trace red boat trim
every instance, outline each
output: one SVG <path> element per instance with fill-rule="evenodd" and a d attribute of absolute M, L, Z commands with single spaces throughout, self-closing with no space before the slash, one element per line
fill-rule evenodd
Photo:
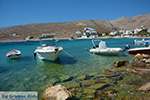
<path fill-rule="evenodd" d="M 10 55 L 6 56 L 7 58 L 13 56 L 20 56 L 22 54 L 16 54 L 14 55 Z"/>
<path fill-rule="evenodd" d="M 135 54 L 139 53 L 142 54 L 150 54 L 150 49 L 146 49 L 148 50 L 128 50 L 128 53 Z"/>

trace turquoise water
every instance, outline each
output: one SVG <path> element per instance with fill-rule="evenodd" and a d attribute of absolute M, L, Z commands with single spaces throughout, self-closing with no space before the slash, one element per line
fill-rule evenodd
<path fill-rule="evenodd" d="M 59 58 L 56 62 L 43 61 L 39 59 L 35 59 L 33 56 L 33 53 L 36 48 L 36 47 L 40 45 L 40 41 L 24 42 L 2 43 L 0 43 L 0 90 L 3 91 L 39 91 L 39 94 L 40 93 L 46 89 L 47 87 L 51 86 L 56 82 L 60 82 L 65 79 L 71 76 L 76 77 L 78 76 L 97 72 L 101 74 L 102 73 L 104 69 L 109 69 L 113 70 L 113 63 L 116 61 L 125 59 L 130 60 L 132 60 L 133 56 L 134 55 L 129 55 L 121 54 L 118 56 L 110 56 L 94 55 L 85 50 L 86 47 L 88 50 L 93 47 L 92 46 L 91 39 L 87 39 L 83 40 L 75 40 L 71 41 L 67 40 L 61 40 L 55 44 L 57 45 L 61 45 L 64 49 Z M 136 38 L 119 39 L 121 38 L 117 39 L 102 39 L 104 42 L 105 40 L 108 47 L 120 47 L 124 49 L 125 45 L 130 43 Z M 22 53 L 21 58 L 17 60 L 11 60 L 6 58 L 5 56 L 8 51 L 12 50 L 13 49 L 17 49 L 21 51 Z M 136 39 L 139 40 L 143 40 L 141 39 Z M 134 47 L 133 45 L 130 46 Z M 119 44 L 122 43 L 122 45 Z"/>

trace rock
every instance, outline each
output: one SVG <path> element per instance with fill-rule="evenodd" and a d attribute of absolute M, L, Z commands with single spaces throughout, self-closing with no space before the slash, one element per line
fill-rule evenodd
<path fill-rule="evenodd" d="M 136 73 L 138 72 L 133 68 L 129 68 L 125 69 L 127 70 L 127 72 L 133 73 L 131 72 Z"/>
<path fill-rule="evenodd" d="M 97 90 L 102 89 L 109 84 L 103 83 L 99 83 L 97 84 L 91 85 L 89 88 Z"/>
<path fill-rule="evenodd" d="M 63 80 L 63 82 L 71 81 L 73 78 L 72 76 L 68 78 Z"/>
<path fill-rule="evenodd" d="M 67 89 L 75 88 L 79 88 L 80 86 L 80 84 L 76 82 L 70 82 L 64 85 Z"/>
<path fill-rule="evenodd" d="M 83 75 L 76 78 L 79 80 L 87 80 L 91 78 L 93 76 L 87 75 Z"/>
<path fill-rule="evenodd" d="M 78 99 L 77 100 L 82 97 L 83 94 L 81 93 L 76 93 L 75 97 L 77 98 Z M 76 100 L 76 99 L 75 99 L 75 100 Z"/>
<path fill-rule="evenodd" d="M 141 75 L 150 74 L 150 69 L 140 68 L 129 68 L 125 69 L 129 72 L 131 72 L 136 73 Z"/>
<path fill-rule="evenodd" d="M 90 98 L 90 100 L 96 97 L 95 96 L 94 94 L 89 94 L 83 98 L 86 100 L 89 100 Z"/>
<path fill-rule="evenodd" d="M 42 96 L 42 100 L 73 100 L 73 96 L 72 95 L 64 86 L 60 85 L 55 85 L 57 86 L 53 86 L 48 88 L 43 92 L 41 98 Z"/>
<path fill-rule="evenodd" d="M 143 85 L 139 88 L 136 90 L 141 91 L 149 91 L 150 89 L 150 82 L 148 83 L 147 83 Z"/>
<path fill-rule="evenodd" d="M 83 93 L 88 94 L 95 94 L 96 90 L 87 88 L 85 88 L 83 92 Z"/>
<path fill-rule="evenodd" d="M 98 81 L 97 80 L 89 79 L 91 80 L 87 80 L 81 81 L 83 87 L 85 87 L 98 83 Z"/>
<path fill-rule="evenodd" d="M 144 54 L 142 54 L 143 58 L 150 58 L 150 55 Z"/>
<path fill-rule="evenodd" d="M 122 80 L 124 78 L 120 75 L 118 76 L 117 77 L 118 80 Z"/>
<path fill-rule="evenodd" d="M 107 88 L 103 90 L 102 89 L 103 96 L 105 93 L 105 97 L 113 97 L 118 95 L 116 93 L 118 92 L 114 89 Z"/>
<path fill-rule="evenodd" d="M 128 62 L 126 59 L 122 61 L 120 61 L 114 62 L 114 67 L 119 67 L 124 66 L 126 62 Z"/>
<path fill-rule="evenodd" d="M 145 63 L 150 64 L 150 59 L 146 59 L 148 60 L 145 60 Z"/>
<path fill-rule="evenodd" d="M 146 64 L 146 67 L 150 67 L 150 64 Z"/>
<path fill-rule="evenodd" d="M 147 65 L 138 59 L 133 59 L 132 64 L 132 66 L 137 67 L 145 67 Z"/>
<path fill-rule="evenodd" d="M 56 79 L 54 83 L 51 84 L 54 86 L 62 81 L 60 79 Z"/>
<path fill-rule="evenodd" d="M 147 59 L 143 58 L 145 59 L 142 59 L 139 61 L 146 62 Z"/>
<path fill-rule="evenodd" d="M 113 73 L 111 74 L 115 73 L 107 69 L 106 68 L 103 72 L 107 74 Z"/>
<path fill-rule="evenodd" d="M 135 68 L 136 70 L 145 71 L 150 71 L 150 69 L 148 68 Z"/>
<path fill-rule="evenodd" d="M 96 90 L 88 88 L 85 88 L 83 92 L 83 94 L 85 94 L 84 98 L 85 100 L 90 99 L 90 100 L 94 98 L 95 98 Z"/>
<path fill-rule="evenodd" d="M 142 55 L 138 53 L 138 54 L 135 55 L 134 59 L 142 59 L 144 57 Z"/>

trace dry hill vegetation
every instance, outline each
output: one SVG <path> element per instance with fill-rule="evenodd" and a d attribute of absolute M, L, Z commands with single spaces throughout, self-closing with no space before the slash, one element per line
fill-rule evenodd
<path fill-rule="evenodd" d="M 39 23 L 22 25 L 9 27 L 0 28 L 0 41 L 13 41 L 26 40 L 24 39 L 28 36 L 32 36 L 34 40 L 35 39 L 38 39 L 42 34 L 46 33 L 55 34 L 57 38 L 68 38 L 71 36 L 77 37 L 76 36 L 75 32 L 77 31 L 81 31 L 86 27 L 91 27 L 96 29 L 99 33 L 103 32 L 107 32 L 114 31 L 122 29 L 133 29 L 138 27 L 141 26 L 141 25 L 147 27 L 145 28 L 150 28 L 150 14 L 146 14 L 148 15 L 140 15 L 133 17 L 130 18 L 126 17 L 122 17 L 116 20 L 111 21 L 101 20 L 85 20 L 70 22 L 51 23 Z M 17 34 L 14 38 L 13 34 Z"/>

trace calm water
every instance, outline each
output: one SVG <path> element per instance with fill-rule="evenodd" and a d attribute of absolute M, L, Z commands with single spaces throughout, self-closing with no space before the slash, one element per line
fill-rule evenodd
<path fill-rule="evenodd" d="M 127 55 L 122 54 L 119 56 L 108 56 L 94 55 L 85 50 L 85 48 L 88 48 L 88 50 L 93 47 L 90 39 L 86 39 L 88 40 L 75 40 L 71 41 L 67 40 L 61 40 L 55 44 L 60 45 L 64 48 L 64 52 L 60 55 L 60 59 L 55 62 L 43 61 L 39 59 L 35 59 L 33 56 L 33 53 L 36 47 L 39 46 L 40 42 L 39 41 L 33 42 L 24 42 L 4 43 L 0 43 L 0 90 L 3 91 L 33 91 L 31 90 L 38 91 L 40 93 L 49 86 L 51 86 L 54 82 L 59 81 L 59 82 L 68 77 L 73 76 L 78 76 L 96 72 L 98 72 L 101 74 L 104 69 L 112 69 L 113 71 L 113 67 L 111 67 L 115 61 L 121 60 L 125 59 L 130 60 L 134 57 L 131 55 L 125 56 Z M 106 41 L 107 46 L 110 47 L 120 47 L 124 49 L 125 45 L 130 43 L 135 39 L 103 39 L 101 40 Z M 22 52 L 21 59 L 15 60 L 6 59 L 5 54 L 9 51 L 13 49 L 17 49 L 21 51 Z M 136 39 L 139 40 L 143 40 L 141 39 Z M 119 44 L 122 43 L 122 45 Z"/>

